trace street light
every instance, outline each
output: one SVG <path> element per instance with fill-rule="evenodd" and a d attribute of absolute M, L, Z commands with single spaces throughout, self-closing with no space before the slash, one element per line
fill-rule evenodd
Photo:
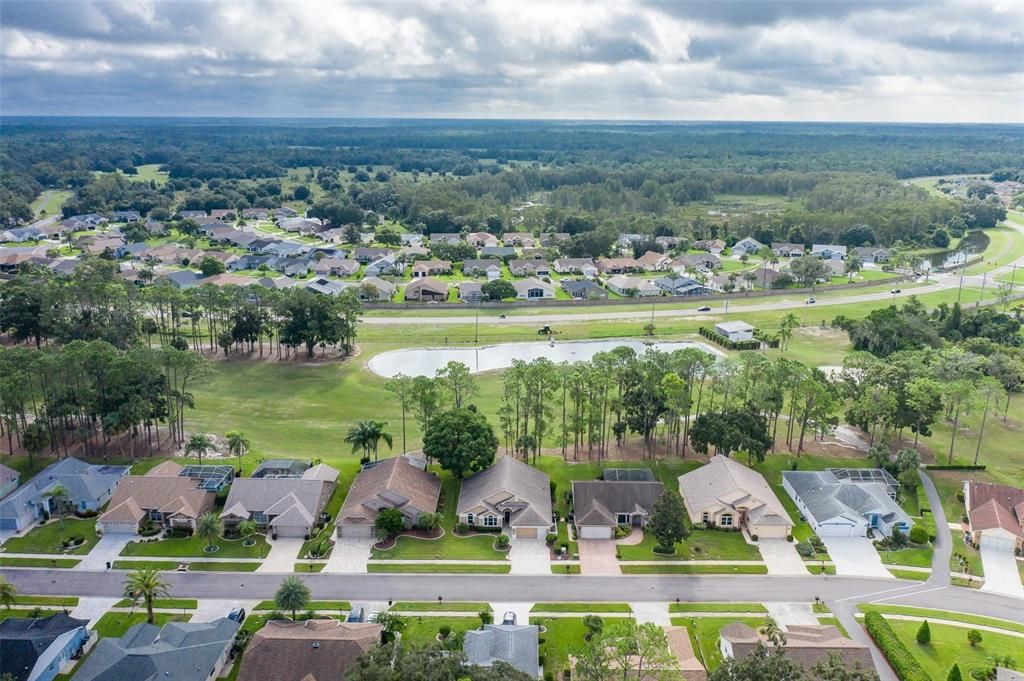
<path fill-rule="evenodd" d="M 980 305 L 983 300 L 987 278 L 987 272 L 983 272 L 983 278 L 980 296 L 979 300 L 976 304 L 976 308 L 981 306 Z"/>

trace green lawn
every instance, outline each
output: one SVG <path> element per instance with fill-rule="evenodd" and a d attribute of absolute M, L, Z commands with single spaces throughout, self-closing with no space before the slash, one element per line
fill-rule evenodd
<path fill-rule="evenodd" d="M 192 599 L 167 598 L 163 599 L 154 599 L 153 607 L 160 609 L 195 609 L 197 606 L 197 599 Z M 136 602 L 126 597 L 113 606 L 117 608 L 130 608 Z M 136 605 L 139 607 L 145 607 L 144 601 L 140 600 Z"/>
<path fill-rule="evenodd" d="M 920 626 L 920 622 L 889 619 L 889 623 L 898 636 L 932 679 L 945 679 L 950 667 L 955 663 L 959 665 L 964 678 L 969 678 L 970 670 L 982 668 L 990 664 L 993 656 L 1009 654 L 1017 659 L 1021 659 L 1020 653 L 1024 648 L 1024 640 L 1017 637 L 984 631 L 982 643 L 975 647 L 970 646 L 967 640 L 968 629 L 959 627 L 930 622 L 931 642 L 926 645 L 916 643 L 916 632 Z"/>
<path fill-rule="evenodd" d="M 66 200 L 72 196 L 73 192 L 66 190 L 45 190 L 31 203 L 31 207 L 35 215 L 40 216 L 44 213 L 48 215 L 58 214 Z"/>
<path fill-rule="evenodd" d="M 981 559 L 980 552 L 964 543 L 962 534 L 958 532 L 952 532 L 953 548 L 953 554 L 950 558 L 950 568 L 955 572 L 959 572 L 961 568 L 954 554 L 959 554 L 963 555 L 968 559 L 969 567 L 969 573 L 976 578 L 983 578 L 984 574 L 983 564 Z"/>
<path fill-rule="evenodd" d="M 3 548 L 6 553 L 46 554 L 72 554 L 76 555 L 87 554 L 99 540 L 95 530 L 96 519 L 65 518 L 62 525 L 59 520 L 53 520 L 43 525 L 35 527 L 23 536 L 9 538 Z M 61 547 L 61 539 L 80 534 L 85 540 L 83 544 L 73 549 L 66 551 Z"/>
<path fill-rule="evenodd" d="M 253 572 L 259 567 L 259 562 L 225 562 L 193 562 L 189 564 L 189 572 L 213 571 Z M 132 561 L 115 561 L 113 565 L 114 569 L 127 570 L 136 570 L 142 568 L 153 568 L 165 571 L 176 571 L 180 563 L 173 561 L 143 560 L 134 560 Z"/>
<path fill-rule="evenodd" d="M 643 543 L 632 545 L 617 545 L 617 552 L 621 561 L 674 560 L 744 560 L 757 561 L 762 559 L 757 547 L 746 543 L 742 533 L 710 530 L 694 530 L 688 539 L 676 545 L 676 552 L 672 555 L 657 554 L 653 550 L 657 542 L 651 533 L 645 533 Z"/>
<path fill-rule="evenodd" d="M 477 617 L 425 617 L 413 616 L 405 618 L 406 627 L 402 634 L 402 639 L 405 644 L 415 646 L 435 645 L 440 626 L 449 626 L 453 635 L 472 629 L 479 628 L 482 621 Z"/>
<path fill-rule="evenodd" d="M 863 603 L 858 605 L 859 610 L 863 612 L 878 612 L 882 614 L 897 614 L 927 618 L 931 621 L 938 620 L 946 620 L 1005 629 L 1024 634 L 1024 623 L 957 612 L 907 606 L 882 605 Z"/>
<path fill-rule="evenodd" d="M 531 612 L 559 613 L 561 612 L 574 613 L 631 613 L 633 609 L 626 603 L 556 603 L 537 603 L 532 607 Z"/>
<path fill-rule="evenodd" d="M 67 596 L 47 596 L 17 595 L 15 598 L 15 604 L 17 605 L 74 607 L 78 605 L 79 601 L 79 597 Z"/>
<path fill-rule="evenodd" d="M 438 510 L 443 515 L 442 526 L 446 533 L 438 539 L 425 539 L 407 536 L 398 537 L 395 546 L 389 550 L 372 549 L 372 558 L 391 560 L 489 560 L 502 561 L 506 559 L 506 552 L 494 550 L 493 545 L 497 535 L 493 534 L 483 534 L 466 537 L 457 537 L 453 531 L 455 525 L 460 481 L 442 472 L 442 487 Z"/>
<path fill-rule="evenodd" d="M 36 609 L 4 608 L 0 608 L 0 621 L 10 618 L 46 617 L 60 611 L 56 610 L 48 610 L 38 609 L 38 615 L 32 612 Z"/>
<path fill-rule="evenodd" d="M 558 673 L 568 667 L 568 657 L 585 644 L 584 639 L 587 630 L 583 625 L 583 618 L 554 618 L 530 617 L 529 623 L 541 625 L 547 628 L 540 636 L 543 642 L 540 646 L 540 655 L 544 657 L 544 669 L 555 673 L 556 678 L 562 678 Z M 605 629 L 623 621 L 623 618 L 603 617 Z"/>
<path fill-rule="evenodd" d="M 349 601 L 335 600 L 314 600 L 309 603 L 307 609 L 311 609 L 315 611 L 329 611 L 333 610 L 342 611 L 347 611 L 351 609 L 351 604 Z M 259 610 L 273 611 L 278 609 L 273 600 L 263 600 L 252 609 Z"/>
<path fill-rule="evenodd" d="M 908 570 L 902 570 L 893 568 L 888 570 L 893 576 L 899 579 L 903 579 L 921 581 L 925 581 L 930 577 L 930 573 Z"/>
<path fill-rule="evenodd" d="M 135 613 L 115 612 L 106 613 L 95 623 L 94 630 L 102 637 L 122 637 L 131 626 L 146 622 L 147 616 L 144 611 Z M 162 613 L 154 613 L 154 624 L 159 627 L 171 621 L 186 622 L 190 619 L 190 615 Z"/>
<path fill-rule="evenodd" d="M 77 559 L 72 559 L 56 558 L 52 559 L 38 558 L 4 557 L 0 554 L 0 567 L 34 567 L 57 568 L 73 568 L 81 561 Z"/>
<path fill-rule="evenodd" d="M 767 568 L 764 564 L 742 565 L 698 565 L 682 563 L 671 563 L 648 565 L 640 565 L 626 563 L 621 565 L 622 574 L 751 574 L 767 574 Z"/>
<path fill-rule="evenodd" d="M 581 569 L 579 564 L 562 564 L 552 563 L 550 567 L 552 574 L 561 574 L 565 575 L 576 574 L 581 574 Z"/>
<path fill-rule="evenodd" d="M 684 626 L 688 628 L 693 648 L 698 654 L 707 669 L 713 672 L 722 662 L 722 657 L 718 646 L 719 632 L 726 625 L 735 622 L 745 623 L 753 628 L 757 629 L 764 625 L 764 618 L 706 617 L 673 617 L 670 622 L 675 626 Z"/>
<path fill-rule="evenodd" d="M 689 602 L 687 603 L 674 603 L 670 604 L 669 609 L 670 613 L 714 612 L 732 612 L 737 613 L 741 612 L 758 613 L 763 613 L 767 614 L 767 609 L 762 603 L 713 603 Z"/>
<path fill-rule="evenodd" d="M 507 563 L 481 564 L 443 564 L 426 562 L 428 563 L 401 563 L 397 564 L 383 563 L 370 563 L 367 568 L 368 573 L 406 573 L 429 574 L 466 573 L 508 574 L 511 566 Z"/>
<path fill-rule="evenodd" d="M 417 601 L 413 602 L 403 601 L 393 603 L 390 609 L 394 611 L 407 612 L 470 612 L 475 613 L 485 610 L 489 610 L 491 606 L 487 603 L 479 602 L 469 602 L 443 601 L 439 603 L 435 601 Z"/>
<path fill-rule="evenodd" d="M 883 564 L 888 565 L 898 565 L 916 567 L 932 567 L 933 548 L 928 548 L 909 548 L 893 551 L 878 551 Z"/>
<path fill-rule="evenodd" d="M 179 557 L 240 558 L 265 558 L 271 549 L 263 536 L 254 537 L 256 544 L 251 547 L 243 546 L 243 539 L 231 540 L 218 538 L 214 544 L 220 548 L 215 552 L 209 553 L 204 550 L 208 541 L 196 536 L 177 539 L 167 539 L 151 542 L 130 542 L 119 555 L 126 556 Z"/>

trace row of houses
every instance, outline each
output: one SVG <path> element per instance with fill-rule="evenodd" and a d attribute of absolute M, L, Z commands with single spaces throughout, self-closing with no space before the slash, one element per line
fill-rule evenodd
<path fill-rule="evenodd" d="M 844 245 L 830 244 L 812 244 L 809 250 L 804 244 L 781 242 L 772 242 L 768 246 L 774 255 L 781 258 L 795 258 L 809 254 L 827 260 L 843 260 L 851 250 L 864 262 L 877 263 L 886 262 L 892 253 L 887 249 L 877 246 L 865 246 L 850 248 Z M 749 236 L 736 242 L 732 247 L 732 253 L 736 256 L 746 255 L 753 257 L 765 248 L 764 244 Z M 726 241 L 720 239 L 695 241 L 692 245 L 692 249 L 705 251 L 719 256 L 727 247 Z"/>

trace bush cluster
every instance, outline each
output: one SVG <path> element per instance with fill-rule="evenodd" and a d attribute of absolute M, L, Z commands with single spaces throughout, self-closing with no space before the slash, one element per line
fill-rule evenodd
<path fill-rule="evenodd" d="M 880 613 L 870 612 L 865 615 L 865 625 L 868 632 L 882 651 L 899 678 L 905 681 L 929 681 L 929 676 L 898 637 L 890 625 Z"/>
<path fill-rule="evenodd" d="M 761 344 L 761 340 L 732 341 L 725 336 L 713 330 L 706 327 L 700 327 L 699 332 L 703 337 L 729 350 L 756 350 L 760 348 Z"/>

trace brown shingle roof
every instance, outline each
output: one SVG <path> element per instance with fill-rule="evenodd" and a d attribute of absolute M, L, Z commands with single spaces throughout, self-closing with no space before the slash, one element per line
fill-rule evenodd
<path fill-rule="evenodd" d="M 785 631 L 786 642 L 783 648 L 786 656 L 794 662 L 809 670 L 818 662 L 826 660 L 832 654 L 838 655 L 849 668 L 859 664 L 864 669 L 873 669 L 873 663 L 868 647 L 844 636 L 838 628 L 832 625 L 788 625 Z M 745 624 L 734 622 L 720 629 L 720 637 L 730 642 L 736 659 L 742 660 L 761 644 L 770 645 L 753 629 Z"/>
<path fill-rule="evenodd" d="M 1024 529 L 1022 525 L 1021 511 L 1024 510 L 1024 490 L 1005 485 L 968 481 L 967 486 L 966 500 L 971 528 L 973 531 L 1000 528 L 1012 533 L 1016 536 L 1024 538 Z"/>
<path fill-rule="evenodd" d="M 126 515 L 125 510 L 117 508 L 130 500 L 140 509 L 147 510 L 154 509 L 166 514 L 180 513 L 190 518 L 197 518 L 204 513 L 213 510 L 215 492 L 199 489 L 197 480 L 185 477 L 149 476 L 124 476 L 119 482 L 110 502 L 109 510 L 100 517 L 100 521 L 123 521 Z"/>
<path fill-rule="evenodd" d="M 1002 529 L 1024 539 L 1024 533 L 1018 520 L 1010 510 L 999 504 L 995 499 L 991 499 L 982 505 L 975 508 L 969 512 L 970 527 L 972 531 L 980 531 L 990 529 Z"/>
<path fill-rule="evenodd" d="M 378 511 L 368 507 L 366 503 L 381 495 L 388 495 L 409 500 L 394 506 L 402 508 L 410 507 L 421 512 L 435 512 L 440 490 L 440 482 L 437 477 L 415 466 L 404 456 L 397 456 L 360 471 L 355 478 L 339 514 L 339 521 L 343 523 L 372 523 L 376 518 Z"/>
<path fill-rule="evenodd" d="M 380 639 L 381 625 L 364 623 L 344 623 L 334 620 L 309 620 L 305 622 L 271 621 L 254 634 L 245 651 L 237 679 L 243 681 L 335 681 L 343 678 L 356 659 L 375 645 Z"/>

